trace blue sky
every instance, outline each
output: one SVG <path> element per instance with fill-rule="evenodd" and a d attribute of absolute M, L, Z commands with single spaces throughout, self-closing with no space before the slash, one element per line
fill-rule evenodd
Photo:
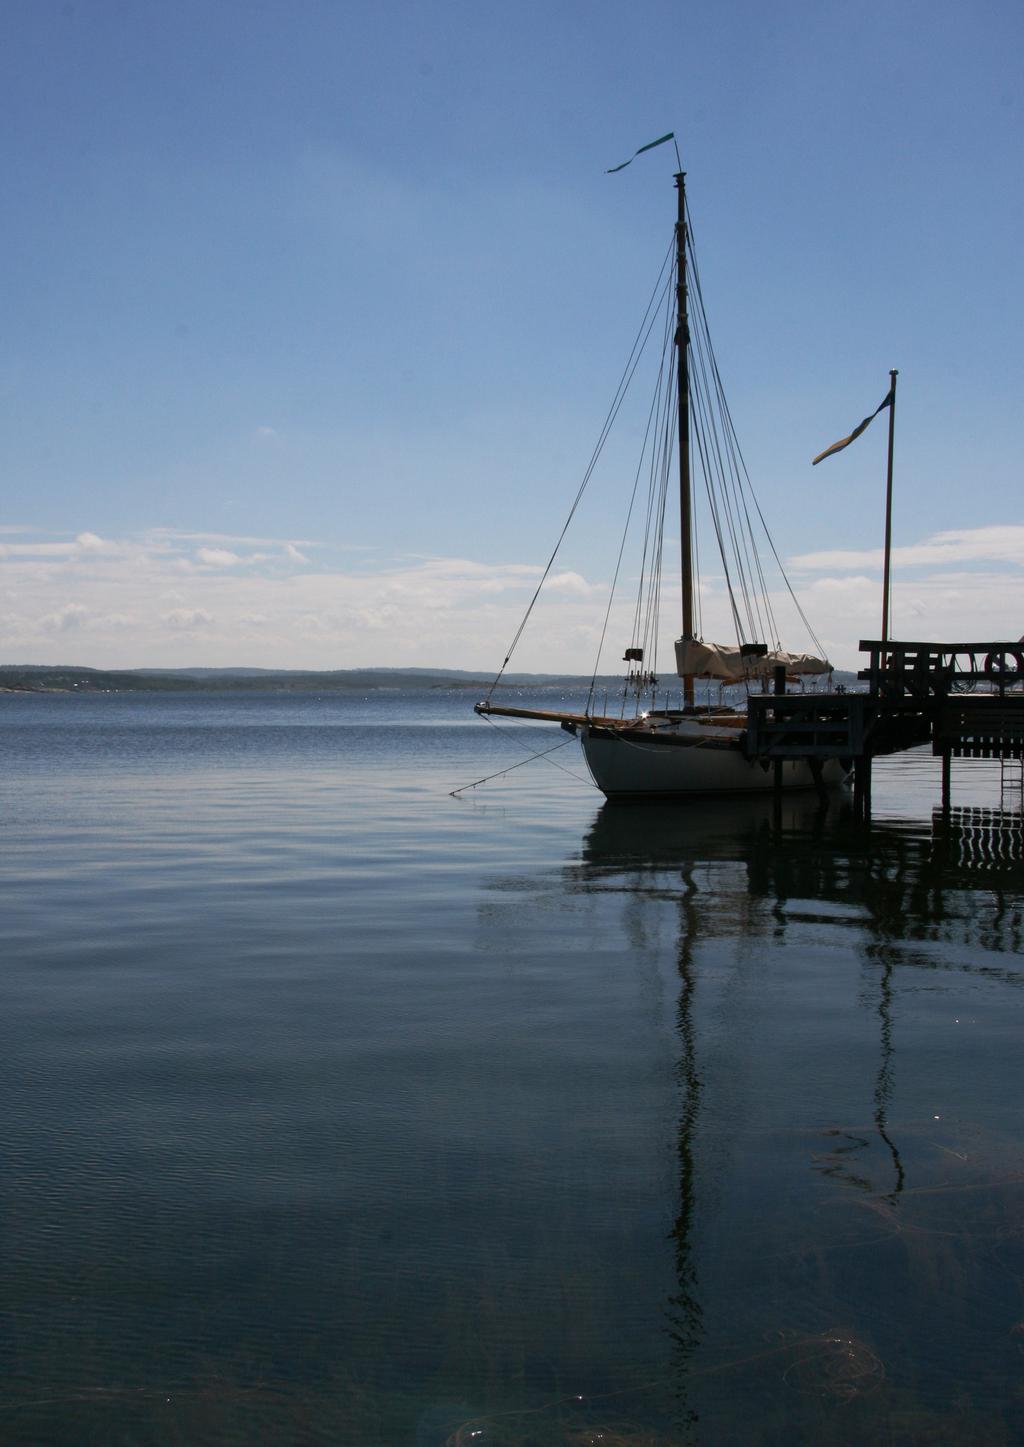
<path fill-rule="evenodd" d="M 8 0 L 1 67 L 6 208 L 0 370 L 5 511 L 0 521 L 0 660 L 120 666 L 222 664 L 334 668 L 374 663 L 486 668 L 499 661 L 578 484 L 672 229 L 674 156 L 665 146 L 614 177 L 603 173 L 643 142 L 674 128 L 684 157 L 711 322 L 733 412 L 759 497 L 810 617 L 837 664 L 855 664 L 857 639 L 878 631 L 885 416 L 854 446 L 812 471 L 809 459 L 877 405 L 898 366 L 894 633 L 906 637 L 1016 636 L 1024 631 L 1024 514 L 1017 457 L 1022 367 L 1021 7 L 1015 3 L 690 3 L 342 4 L 319 1 Z M 629 429 L 557 569 L 554 589 L 516 657 L 521 668 L 590 670 L 630 475 Z M 708 573 L 707 630 L 730 639 L 719 587 Z"/>

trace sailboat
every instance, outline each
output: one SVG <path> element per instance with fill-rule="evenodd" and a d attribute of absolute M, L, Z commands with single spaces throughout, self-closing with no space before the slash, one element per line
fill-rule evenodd
<path fill-rule="evenodd" d="M 488 696 L 475 705 L 476 714 L 556 722 L 579 737 L 593 781 L 608 798 L 663 798 L 753 793 L 772 788 L 798 789 L 842 782 L 846 772 L 836 760 L 813 772 L 808 761 L 788 758 L 771 768 L 746 754 L 746 715 L 734 701 L 738 689 L 767 689 L 770 680 L 831 676 L 831 669 L 790 586 L 753 492 L 725 398 L 706 319 L 686 197 L 685 172 L 675 174 L 677 213 L 673 238 L 600 439 L 568 518 L 573 516 L 641 356 L 662 317 L 662 357 L 628 513 L 646 515 L 638 590 L 619 716 L 596 706 L 597 665 L 585 709 L 578 712 L 511 707 L 493 698 L 555 560 L 568 520 Z M 677 707 L 657 707 L 656 657 L 662 586 L 662 545 L 670 474 L 678 467 L 681 575 L 682 630 L 674 645 L 675 668 L 681 682 Z M 694 453 L 704 485 L 711 530 L 718 545 L 736 636 L 728 645 L 707 641 L 702 636 L 699 539 L 695 535 Z M 781 647 L 759 547 L 762 532 L 816 652 L 791 653 Z M 646 509 L 637 506 L 640 477 L 648 477 Z M 695 684 L 707 680 L 705 703 L 697 703 Z M 609 599 L 602 642 L 612 613 Z"/>

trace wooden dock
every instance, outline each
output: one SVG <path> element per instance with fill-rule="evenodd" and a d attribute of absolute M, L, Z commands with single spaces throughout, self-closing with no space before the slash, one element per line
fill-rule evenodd
<path fill-rule="evenodd" d="M 857 677 L 868 685 L 865 692 L 817 694 L 785 694 L 784 679 L 776 679 L 776 693 L 750 696 L 747 704 L 747 756 L 767 764 L 800 757 L 816 768 L 836 758 L 853 770 L 855 805 L 869 813 L 872 759 L 929 743 L 943 762 L 942 807 L 948 810 L 952 758 L 1024 759 L 1024 642 L 929 643 L 868 640 L 859 645 L 870 661 Z"/>

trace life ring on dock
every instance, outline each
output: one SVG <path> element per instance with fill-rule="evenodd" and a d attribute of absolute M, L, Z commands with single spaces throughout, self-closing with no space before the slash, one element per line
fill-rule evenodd
<path fill-rule="evenodd" d="M 1017 681 L 1024 676 L 1024 654 L 1016 650 L 1003 650 L 990 653 L 985 658 L 983 669 L 986 676 L 993 681 L 1004 685 Z"/>

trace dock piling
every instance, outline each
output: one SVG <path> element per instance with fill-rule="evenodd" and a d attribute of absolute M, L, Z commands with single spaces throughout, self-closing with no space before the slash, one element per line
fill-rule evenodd
<path fill-rule="evenodd" d="M 776 697 L 784 696 L 786 692 L 786 670 L 784 666 L 778 664 L 773 671 L 773 692 Z M 773 765 L 773 782 L 775 797 L 778 802 L 781 798 L 781 793 L 783 785 L 783 762 L 781 758 L 776 758 Z"/>

